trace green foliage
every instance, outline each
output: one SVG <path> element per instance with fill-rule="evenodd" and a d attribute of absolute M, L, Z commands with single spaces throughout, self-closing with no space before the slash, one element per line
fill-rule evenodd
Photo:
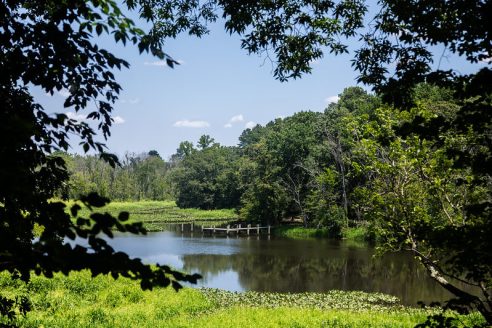
<path fill-rule="evenodd" d="M 156 288 L 151 291 L 142 291 L 137 283 L 125 278 L 115 280 L 108 276 L 99 276 L 91 279 L 89 272 L 72 273 L 68 276 L 56 275 L 51 279 L 36 276 L 27 284 L 22 284 L 5 274 L 0 274 L 0 294 L 7 297 L 26 296 L 33 309 L 24 317 L 15 317 L 13 323 L 26 327 L 126 327 L 130 326 L 147 327 L 248 327 L 253 326 L 272 327 L 291 326 L 310 327 L 314 326 L 339 327 L 412 327 L 430 314 L 438 314 L 438 310 L 408 308 L 401 306 L 396 298 L 387 295 L 356 292 L 333 291 L 326 294 L 310 293 L 294 294 L 260 293 L 255 292 L 241 293 L 228 292 L 212 289 L 183 289 L 179 294 L 168 288 Z M 481 323 L 480 318 L 475 315 L 457 317 L 462 322 L 469 325 Z M 448 316 L 457 316 L 453 313 L 447 313 Z"/>
<path fill-rule="evenodd" d="M 232 292 L 216 289 L 201 289 L 202 293 L 210 300 L 220 307 L 228 307 L 237 305 L 255 307 L 277 308 L 286 307 L 314 308 L 323 309 L 342 309 L 360 312 L 370 310 L 375 312 L 379 311 L 398 310 L 405 309 L 400 304 L 398 298 L 384 294 L 374 293 L 339 291 L 330 291 L 326 293 L 292 293 L 292 294 L 256 292 L 252 291 L 246 292 Z"/>
<path fill-rule="evenodd" d="M 269 123 L 264 127 L 258 126 L 251 130 L 244 131 L 240 138 L 240 146 L 245 158 L 241 165 L 243 174 L 240 216 L 247 220 L 256 220 L 266 223 L 277 223 L 287 217 L 301 217 L 305 226 L 327 227 L 331 235 L 340 235 L 342 227 L 347 227 L 350 220 L 362 220 L 362 215 L 357 198 L 351 196 L 357 186 L 363 184 L 365 177 L 357 173 L 354 168 L 361 160 L 353 150 L 359 138 L 354 132 L 357 128 L 357 124 L 372 118 L 371 113 L 379 104 L 378 98 L 368 94 L 360 88 L 348 88 L 341 94 L 339 104 L 333 104 L 323 113 L 301 112 L 284 119 L 278 119 Z"/>
<path fill-rule="evenodd" d="M 237 166 L 239 155 L 237 151 L 234 147 L 223 147 L 216 143 L 213 143 L 213 139 L 208 136 L 202 136 L 199 142 L 201 150 L 191 152 L 185 156 L 176 154 L 175 158 L 182 158 L 177 164 L 171 174 L 170 178 L 173 184 L 177 205 L 182 208 L 218 209 L 227 208 L 234 208 L 238 206 L 241 190 L 238 188 L 239 178 Z"/>
<path fill-rule="evenodd" d="M 90 269 L 94 276 L 110 273 L 115 277 L 124 276 L 140 280 L 142 289 L 171 285 L 177 289 L 181 287 L 178 281 L 196 281 L 198 276 L 185 275 L 164 266 L 153 268 L 120 252 L 115 252 L 99 235 L 112 236 L 112 228 L 122 232 L 144 233 L 141 224 L 126 223 L 126 214 L 116 217 L 94 213 L 84 217 L 77 216 L 80 206 L 73 206 L 68 214 L 64 203 L 51 200 L 59 192 L 65 193 L 69 174 L 66 163 L 56 152 L 69 150 L 69 135 L 78 138 L 84 151 L 94 150 L 113 167 L 118 163 L 116 156 L 105 153 L 105 145 L 96 138 L 95 125 L 105 141 L 110 134 L 112 107 L 122 87 L 115 81 L 114 70 L 129 67 L 128 63 L 96 45 L 100 35 L 113 36 L 115 42 L 130 43 L 172 65 L 176 62 L 162 51 L 163 40 L 146 33 L 125 16 L 119 6 L 113 0 L 75 1 L 14 1 L 0 2 L 0 46 L 2 54 L 0 58 L 0 149 L 0 250 L 0 272 L 7 271 L 15 277 L 27 282 L 31 279 L 32 272 L 50 277 L 56 272 L 67 273 L 74 270 Z M 86 115 L 91 124 L 71 119 L 65 114 L 50 114 L 29 93 L 35 87 L 49 94 L 65 89 L 69 92 L 63 106 L 78 113 L 94 103 L 95 109 Z M 91 193 L 80 198 L 85 207 L 97 209 L 108 202 L 107 198 Z M 15 303 L 2 299 L 0 317 L 8 316 Z M 72 246 L 65 241 L 77 237 L 86 240 L 88 247 Z M 83 186 L 82 191 L 89 191 L 94 186 Z M 126 6 L 130 9 L 135 5 L 127 2 Z M 39 235 L 34 238 L 34 227 Z"/>
<path fill-rule="evenodd" d="M 61 189 L 60 193 L 62 197 L 72 199 L 77 199 L 90 192 L 96 192 L 101 195 L 109 198 L 113 200 L 157 200 L 170 199 L 172 194 L 171 184 L 168 180 L 168 175 L 169 167 L 168 163 L 164 162 L 158 154 L 151 151 L 152 155 L 146 154 L 136 155 L 126 154 L 119 166 L 113 167 L 103 160 L 95 156 L 90 156 L 70 155 L 58 152 L 57 156 L 62 156 L 67 165 L 70 177 L 68 183 Z"/>
<path fill-rule="evenodd" d="M 412 251 L 415 255 L 437 281 L 457 297 L 459 301 L 450 302 L 448 306 L 461 308 L 465 305 L 477 309 L 486 317 L 490 315 L 488 300 L 492 271 L 490 253 L 490 226 L 487 222 L 488 211 L 484 211 L 478 215 L 470 213 L 468 209 L 478 203 L 487 203 L 490 199 L 490 180 L 486 179 L 476 183 L 477 175 L 473 174 L 471 168 L 460 168 L 455 165 L 455 159 L 448 157 L 449 150 L 473 144 L 477 134 L 444 129 L 438 132 L 438 138 L 425 139 L 417 134 L 409 134 L 405 137 L 396 134 L 395 130 L 407 122 L 415 122 L 417 115 L 424 125 L 437 117 L 441 117 L 442 121 L 453 120 L 457 114 L 455 104 L 436 100 L 436 90 L 431 89 L 435 102 L 430 103 L 424 100 L 417 101 L 417 106 L 409 111 L 396 111 L 390 108 L 382 108 L 377 111 L 377 120 L 361 126 L 364 137 L 360 142 L 359 150 L 365 159 L 364 166 L 359 166 L 370 178 L 359 193 L 368 218 L 377 237 L 382 251 L 406 249 Z M 481 297 L 467 292 L 449 278 L 457 279 L 467 285 L 481 287 Z M 417 90 L 417 94 L 425 94 L 421 90 Z"/>

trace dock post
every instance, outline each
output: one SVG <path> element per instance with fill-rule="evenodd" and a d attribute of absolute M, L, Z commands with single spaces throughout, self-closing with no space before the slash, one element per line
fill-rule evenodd
<path fill-rule="evenodd" d="M 215 234 L 215 226 L 213 226 L 213 234 Z"/>
<path fill-rule="evenodd" d="M 272 226 L 268 225 L 268 235 L 270 235 L 271 227 Z"/>
<path fill-rule="evenodd" d="M 250 233 L 251 224 L 248 224 L 247 229 L 247 234 L 249 237 Z"/>
<path fill-rule="evenodd" d="M 204 226 L 203 225 L 201 226 L 202 234 L 204 233 Z"/>
<path fill-rule="evenodd" d="M 226 235 L 227 234 L 228 236 L 229 233 L 230 225 L 227 225 Z"/>
<path fill-rule="evenodd" d="M 261 234 L 260 233 L 259 223 L 258 225 L 257 223 L 257 235 Z"/>
<path fill-rule="evenodd" d="M 191 226 L 191 232 L 195 231 L 194 230 L 194 224 L 192 221 Z"/>
<path fill-rule="evenodd" d="M 181 231 L 183 234 L 184 230 L 184 223 L 182 223 L 181 226 Z"/>
<path fill-rule="evenodd" d="M 241 228 L 241 224 L 238 224 L 237 233 L 238 236 L 240 233 Z"/>

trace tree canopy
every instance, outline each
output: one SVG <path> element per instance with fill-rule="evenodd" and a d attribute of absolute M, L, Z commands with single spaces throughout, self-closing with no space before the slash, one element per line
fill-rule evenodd
<path fill-rule="evenodd" d="M 51 94 L 57 90 L 66 89 L 71 93 L 63 104 L 77 111 L 89 108 L 89 103 L 95 103 L 97 107 L 86 116 L 95 121 L 104 138 L 110 135 L 112 105 L 121 89 L 111 70 L 128 67 L 128 63 L 97 45 L 95 37 L 104 33 L 113 35 L 115 42 L 134 43 L 141 51 L 147 51 L 173 65 L 174 61 L 162 52 L 162 40 L 144 32 L 125 16 L 115 1 L 0 1 L 0 91 L 2 104 L 0 114 L 0 155 L 2 159 L 0 166 L 0 270 L 7 270 L 27 281 L 32 272 L 49 276 L 58 271 L 66 273 L 72 270 L 90 269 L 93 275 L 110 272 L 115 278 L 120 275 L 139 279 L 143 288 L 172 285 L 177 289 L 181 287 L 179 281 L 195 282 L 199 276 L 183 274 L 164 265 L 150 266 L 121 252 L 115 252 L 99 234 L 113 236 L 112 229 L 123 232 L 144 233 L 141 225 L 126 223 L 129 213 L 121 213 L 116 219 L 108 214 L 93 214 L 87 218 L 78 216 L 80 206 L 76 205 L 67 210 L 62 202 L 53 200 L 53 196 L 68 181 L 67 164 L 54 151 L 67 151 L 69 147 L 68 134 L 77 134 L 85 151 L 94 150 L 113 165 L 117 162 L 116 157 L 105 152 L 104 144 L 95 139 L 96 133 L 89 124 L 71 119 L 64 114 L 50 115 L 30 94 L 31 87 L 38 87 Z M 90 208 L 104 206 L 109 200 L 94 193 L 79 197 L 83 204 Z M 65 241 L 77 237 L 86 240 L 89 247 L 73 246 Z M 34 240 L 34 226 L 42 227 L 40 235 Z"/>

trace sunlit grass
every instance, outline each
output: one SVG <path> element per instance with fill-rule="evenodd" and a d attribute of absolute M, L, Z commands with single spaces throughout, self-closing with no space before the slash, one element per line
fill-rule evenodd
<path fill-rule="evenodd" d="M 125 211 L 130 213 L 130 222 L 142 222 L 148 231 L 160 231 L 164 230 L 166 224 L 179 223 L 189 223 L 193 222 L 197 224 L 210 225 L 219 225 L 227 222 L 237 220 L 237 215 L 233 209 L 204 210 L 198 209 L 182 209 L 177 207 L 174 201 L 139 201 L 137 202 L 112 202 L 100 209 L 95 209 L 96 212 L 107 212 L 116 217 L 121 212 Z M 82 205 L 82 209 L 79 215 L 87 217 L 92 212 Z M 75 203 L 71 201 L 67 203 L 68 207 Z"/>
<path fill-rule="evenodd" d="M 280 237 L 299 239 L 324 238 L 340 238 L 340 236 L 335 236 L 326 228 L 306 228 L 299 226 L 281 226 L 274 229 L 274 234 Z M 359 242 L 364 243 L 366 239 L 367 229 L 364 227 L 350 227 L 348 228 L 343 228 L 342 231 L 341 238 L 349 240 L 355 242 Z"/>
<path fill-rule="evenodd" d="M 186 288 L 177 293 L 172 288 L 156 288 L 152 291 L 142 291 L 137 282 L 122 278 L 115 280 L 108 276 L 99 276 L 91 279 L 89 272 L 71 273 L 68 277 L 57 274 L 51 279 L 35 276 L 28 285 L 11 279 L 7 273 L 0 273 L 0 295 L 8 297 L 25 296 L 29 298 L 33 309 L 24 317 L 18 317 L 15 323 L 23 327 L 413 327 L 438 310 L 418 309 L 404 307 L 399 304 L 396 298 L 386 295 L 357 292 L 334 291 L 326 294 L 316 293 L 289 294 L 267 293 L 236 293 L 210 289 L 198 289 Z M 478 315 L 460 316 L 464 324 L 471 325 L 482 321 Z"/>
<path fill-rule="evenodd" d="M 362 226 L 358 227 L 351 227 L 342 229 L 342 232 L 343 238 L 353 240 L 359 241 L 363 241 L 367 239 L 367 228 Z"/>
<path fill-rule="evenodd" d="M 330 237 L 329 231 L 326 229 L 306 228 L 298 226 L 279 226 L 274 231 L 275 235 L 282 237 L 297 239 L 316 238 L 325 238 Z"/>

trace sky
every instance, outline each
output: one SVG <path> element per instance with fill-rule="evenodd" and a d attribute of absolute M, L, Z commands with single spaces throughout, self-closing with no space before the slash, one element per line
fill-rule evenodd
<path fill-rule="evenodd" d="M 136 154 L 156 149 L 165 160 L 175 152 L 181 141 L 189 140 L 195 144 L 201 135 L 208 134 L 221 144 L 230 146 L 238 144 L 238 138 L 244 129 L 259 124 L 263 125 L 276 118 L 289 116 L 300 111 L 323 111 L 330 102 L 336 102 L 339 94 L 347 87 L 356 85 L 356 73 L 351 66 L 352 55 L 326 56 L 312 65 L 313 72 L 299 79 L 281 83 L 273 77 L 273 67 L 269 61 L 256 55 L 249 55 L 240 46 L 240 38 L 226 33 L 220 23 L 210 26 L 211 33 L 199 39 L 185 35 L 166 42 L 164 51 L 182 64 L 172 69 L 156 58 L 146 54 L 139 54 L 136 47 L 117 45 L 109 38 L 102 38 L 98 44 L 130 63 L 131 67 L 114 73 L 123 89 L 113 111 L 114 123 L 111 130 L 112 135 L 106 142 L 109 152 L 122 156 L 127 152 Z M 34 89 L 33 95 L 48 111 L 66 113 L 71 117 L 83 119 L 84 112 L 75 113 L 70 109 L 63 108 L 63 103 L 68 91 L 55 92 L 53 96 L 46 95 L 43 91 Z M 71 152 L 83 153 L 73 138 Z M 456 65 L 446 59 L 442 65 Z"/>

